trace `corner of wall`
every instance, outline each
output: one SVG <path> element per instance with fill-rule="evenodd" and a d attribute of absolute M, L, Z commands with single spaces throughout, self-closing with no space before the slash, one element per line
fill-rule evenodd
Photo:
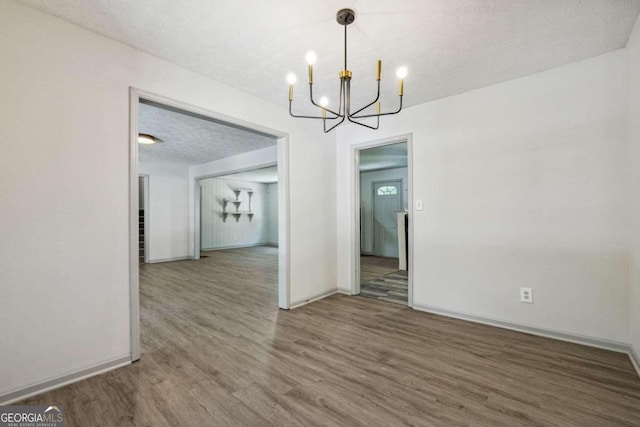
<path fill-rule="evenodd" d="M 640 18 L 639 16 L 626 47 L 627 52 L 628 70 L 627 76 L 628 80 L 629 106 L 628 112 L 629 170 L 629 250 L 630 254 L 629 269 L 629 306 L 630 310 L 629 317 L 630 341 L 631 347 L 630 356 L 640 376 L 640 242 L 640 164 L 637 160 L 640 153 L 640 105 L 640 83 L 638 79 L 632 78 L 640 67 Z"/>

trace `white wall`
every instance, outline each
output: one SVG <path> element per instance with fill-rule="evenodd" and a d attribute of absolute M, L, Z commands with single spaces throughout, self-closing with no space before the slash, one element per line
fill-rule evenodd
<path fill-rule="evenodd" d="M 405 167 L 365 172 L 360 173 L 360 198 L 362 213 L 361 253 L 369 254 L 373 252 L 373 186 L 374 182 L 381 181 L 398 179 L 402 181 L 403 192 L 402 193 L 402 207 L 407 210 L 408 190 L 408 180 L 407 175 L 408 169 Z"/>
<path fill-rule="evenodd" d="M 203 250 L 245 246 L 253 246 L 268 243 L 268 217 L 266 185 L 254 182 L 215 178 L 201 180 L 201 246 Z M 254 214 L 250 221 L 246 214 L 242 214 L 237 220 L 231 213 L 237 210 L 231 201 L 237 200 L 233 189 L 250 189 L 254 192 L 251 197 L 251 210 Z M 241 191 L 238 197 L 240 204 L 238 212 L 249 212 L 249 199 L 247 191 Z M 229 201 L 223 211 L 224 199 Z M 228 214 L 225 219 L 223 213 L 225 209 Z"/>
<path fill-rule="evenodd" d="M 415 236 L 415 305 L 451 311 L 618 342 L 629 342 L 627 221 L 627 87 L 626 52 L 621 50 L 563 67 L 407 109 L 400 114 L 383 120 L 377 133 L 353 125 L 338 131 L 337 163 L 338 199 L 338 284 L 341 289 L 349 288 L 353 260 L 348 252 L 354 213 L 349 200 L 351 182 L 350 145 L 413 132 L 414 199 L 424 201 L 424 211 L 413 212 Z M 533 287 L 535 304 L 519 303 L 520 286 Z M 406 79 L 406 95 L 411 97 L 411 80 Z"/>
<path fill-rule="evenodd" d="M 0 58 L 4 58 L 0 71 L 0 116 L 3 120 L 0 129 L 0 225 L 0 281 L 3 301 L 12 301 L 0 310 L 0 342 L 12 344 L 0 346 L 0 401 L 5 394 L 130 355 L 129 286 L 129 90 L 131 86 L 289 134 L 291 237 L 291 299 L 294 303 L 335 289 L 335 233 L 320 233 L 316 230 L 335 230 L 335 148 L 333 135 L 325 136 L 315 122 L 291 119 L 286 112 L 286 86 L 283 86 L 283 103 L 280 107 L 25 6 L 10 0 L 0 1 Z"/>
<path fill-rule="evenodd" d="M 268 214 L 267 215 L 268 220 L 267 229 L 268 229 L 267 236 L 267 243 L 274 245 L 278 245 L 278 183 L 266 184 L 267 190 L 268 191 L 266 197 Z"/>
<path fill-rule="evenodd" d="M 148 241 L 146 242 L 149 262 L 157 262 L 188 258 L 189 254 L 188 244 L 189 240 L 189 193 L 189 166 L 185 164 L 166 162 L 139 162 L 139 173 L 149 175 L 149 232 Z"/>
<path fill-rule="evenodd" d="M 631 179 L 629 189 L 630 207 L 630 247 L 631 251 L 630 288 L 630 326 L 631 342 L 637 355 L 640 356 L 640 159 L 640 80 L 638 76 L 640 68 L 640 18 L 636 23 L 633 33 L 627 47 L 629 58 L 629 92 L 630 96 L 629 113 L 629 124 Z"/>

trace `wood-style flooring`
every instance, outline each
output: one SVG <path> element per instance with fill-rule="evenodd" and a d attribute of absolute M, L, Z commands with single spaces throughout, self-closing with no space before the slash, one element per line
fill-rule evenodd
<path fill-rule="evenodd" d="M 395 426 L 399 425 L 470 426 L 585 426 L 640 425 L 640 383 L 626 355 L 415 311 L 408 308 L 365 298 L 335 295 L 291 311 L 277 310 L 277 257 L 275 248 L 264 247 L 210 252 L 205 260 L 145 265 L 141 272 L 142 359 L 135 364 L 28 399 L 24 404 L 64 404 L 67 426 Z"/>
<path fill-rule="evenodd" d="M 408 271 L 398 269 L 398 258 L 383 257 L 370 255 L 361 255 L 360 276 L 360 296 L 404 305 L 408 305 Z"/>
<path fill-rule="evenodd" d="M 403 270 L 399 270 L 361 284 L 360 289 L 360 296 L 398 304 L 408 305 L 408 272 Z"/>
<path fill-rule="evenodd" d="M 397 271 L 399 270 L 399 262 L 397 258 L 384 257 L 371 255 L 361 255 L 360 260 L 360 278 L 361 284 Z"/>

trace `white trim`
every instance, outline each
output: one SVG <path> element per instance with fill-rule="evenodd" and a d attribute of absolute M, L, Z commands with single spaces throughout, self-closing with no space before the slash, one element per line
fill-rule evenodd
<path fill-rule="evenodd" d="M 635 369 L 639 377 L 640 377 L 640 357 L 636 352 L 633 346 L 629 346 L 629 350 L 628 351 L 631 362 Z"/>
<path fill-rule="evenodd" d="M 413 135 L 410 133 L 387 138 L 351 145 L 351 179 L 352 183 L 351 200 L 352 213 L 351 230 L 351 242 L 350 246 L 352 262 L 350 291 L 351 295 L 358 295 L 360 291 L 360 218 L 359 210 L 360 192 L 360 183 L 359 160 L 361 150 L 376 147 L 406 142 L 407 146 L 407 185 L 408 189 L 407 202 L 409 217 L 408 245 L 409 249 L 408 260 L 408 307 L 413 307 L 413 298 L 414 288 L 413 283 L 414 257 L 414 223 L 415 217 L 413 187 Z"/>
<path fill-rule="evenodd" d="M 133 88 L 130 88 L 130 110 L 129 161 L 129 188 L 130 192 L 129 205 L 130 216 L 129 219 L 130 231 L 129 238 L 130 242 L 129 267 L 129 281 L 130 293 L 129 297 L 130 313 L 130 339 L 131 363 L 140 359 L 140 314 L 139 291 L 139 261 L 138 254 L 139 250 L 138 239 L 138 221 L 139 199 L 138 178 L 139 174 L 138 167 L 139 160 L 138 153 L 138 123 L 139 105 L 140 93 Z"/>
<path fill-rule="evenodd" d="M 286 135 L 279 138 L 277 148 L 278 176 L 278 243 L 279 263 L 278 267 L 279 279 L 279 308 L 288 310 L 291 306 L 290 275 L 290 199 L 289 153 L 289 139 Z"/>
<path fill-rule="evenodd" d="M 195 259 L 190 256 L 178 256 L 180 257 L 176 257 L 160 259 L 149 260 L 148 263 L 150 264 L 161 263 L 177 261 L 190 260 L 191 260 Z"/>
<path fill-rule="evenodd" d="M 200 251 L 202 252 L 206 252 L 223 250 L 234 249 L 248 248 L 257 247 L 268 246 L 273 247 L 273 245 L 265 242 L 266 243 L 259 243 L 243 245 L 236 245 L 220 247 L 210 248 L 205 248 Z"/>
<path fill-rule="evenodd" d="M 445 309 L 429 306 L 415 305 L 413 309 L 439 315 L 487 325 L 543 337 L 609 350 L 622 353 L 629 353 L 630 349 L 629 344 L 620 342 L 602 339 L 576 334 L 521 324 L 458 312 L 456 312 Z"/>
<path fill-rule="evenodd" d="M 73 383 L 131 364 L 131 357 L 129 354 L 116 358 L 85 368 L 53 378 L 11 391 L 0 396 L 0 406 L 4 405 L 8 405 L 45 392 L 60 388 L 69 384 Z"/>
<path fill-rule="evenodd" d="M 339 290 L 335 289 L 328 292 L 325 292 L 310 298 L 294 303 L 291 304 L 290 309 L 295 309 L 313 302 L 323 299 L 340 292 Z"/>
<path fill-rule="evenodd" d="M 194 254 L 193 258 L 196 260 L 200 259 L 201 255 L 201 208 L 202 188 L 200 180 L 204 178 L 194 178 L 194 202 L 193 200 L 194 208 L 193 214 L 194 218 L 194 223 L 193 227 L 194 233 L 193 237 L 194 247 Z"/>

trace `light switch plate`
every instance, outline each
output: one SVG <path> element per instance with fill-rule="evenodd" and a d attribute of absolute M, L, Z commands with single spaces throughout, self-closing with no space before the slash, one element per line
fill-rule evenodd
<path fill-rule="evenodd" d="M 421 200 L 416 200 L 415 203 L 415 210 L 418 211 L 422 211 L 423 209 L 423 201 Z"/>

